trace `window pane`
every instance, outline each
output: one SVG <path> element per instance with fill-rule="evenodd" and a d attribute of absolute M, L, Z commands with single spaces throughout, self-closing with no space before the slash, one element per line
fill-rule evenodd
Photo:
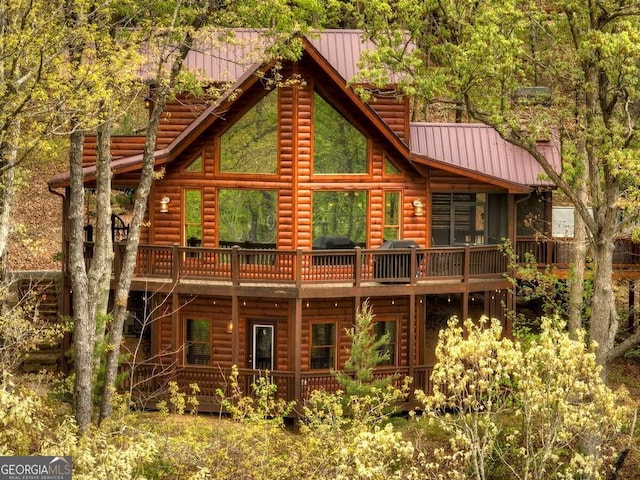
<path fill-rule="evenodd" d="M 389 159 L 385 157 L 384 166 L 384 173 L 387 175 L 399 175 L 400 171 Z"/>
<path fill-rule="evenodd" d="M 367 140 L 363 134 L 351 124 L 319 95 L 314 94 L 314 174 L 358 174 L 367 173 L 368 168 L 367 155 Z"/>
<path fill-rule="evenodd" d="M 203 237 L 202 226 L 202 191 L 198 189 L 185 190 L 185 237 L 188 246 L 201 246 Z"/>
<path fill-rule="evenodd" d="M 335 367 L 335 333 L 336 325 L 332 323 L 330 324 L 313 324 L 311 334 L 312 340 L 310 352 L 310 369 L 329 369 Z"/>
<path fill-rule="evenodd" d="M 184 170 L 185 172 L 194 173 L 199 173 L 203 171 L 202 155 L 200 155 L 190 163 Z"/>
<path fill-rule="evenodd" d="M 277 192 L 266 190 L 253 190 L 223 189 L 219 192 L 218 206 L 219 220 L 219 241 L 224 242 L 235 242 L 242 243 L 247 242 L 267 244 L 275 244 L 277 229 Z"/>
<path fill-rule="evenodd" d="M 385 206 L 384 215 L 384 221 L 383 240 L 394 240 L 399 239 L 400 211 L 400 192 L 385 192 L 384 197 Z"/>
<path fill-rule="evenodd" d="M 380 365 L 394 365 L 395 363 L 396 328 L 396 321 L 376 321 L 373 326 L 376 339 L 379 339 L 388 334 L 387 341 L 384 345 L 381 346 L 379 351 L 380 355 L 384 355 L 388 358 L 380 363 Z"/>
<path fill-rule="evenodd" d="M 318 191 L 313 194 L 313 213 L 312 217 L 313 227 L 313 239 L 323 236 L 345 236 L 350 238 L 353 242 L 364 245 L 367 237 L 367 193 L 363 191 L 341 191 Z"/>
<path fill-rule="evenodd" d="M 210 363 L 211 354 L 210 335 L 210 322 L 207 320 L 202 320 L 186 319 L 186 337 L 185 354 L 187 364 L 205 365 Z"/>
<path fill-rule="evenodd" d="M 222 135 L 220 143 L 220 171 L 227 173 L 252 173 L 273 174 L 277 172 L 277 93 L 275 89 L 261 100 L 229 129 Z"/>

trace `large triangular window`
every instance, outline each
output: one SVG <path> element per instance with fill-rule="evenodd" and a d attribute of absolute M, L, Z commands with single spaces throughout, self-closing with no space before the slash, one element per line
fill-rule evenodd
<path fill-rule="evenodd" d="M 227 173 L 260 174 L 277 174 L 277 93 L 275 89 L 264 97 L 222 135 L 220 142 L 220 172 Z"/>
<path fill-rule="evenodd" d="M 367 141 L 366 137 L 316 92 L 314 96 L 314 162 L 313 171 L 315 175 L 336 174 L 364 174 L 368 172 L 367 149 Z"/>

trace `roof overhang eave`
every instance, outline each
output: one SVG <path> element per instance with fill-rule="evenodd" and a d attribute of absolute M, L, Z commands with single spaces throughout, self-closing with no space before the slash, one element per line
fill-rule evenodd
<path fill-rule="evenodd" d="M 410 158 L 411 161 L 419 164 L 440 169 L 452 173 L 480 180 L 492 185 L 505 189 L 510 193 L 516 194 L 521 193 L 529 193 L 535 187 L 528 185 L 524 185 L 499 178 L 476 171 L 474 171 L 425 156 L 414 153 L 411 153 Z"/>

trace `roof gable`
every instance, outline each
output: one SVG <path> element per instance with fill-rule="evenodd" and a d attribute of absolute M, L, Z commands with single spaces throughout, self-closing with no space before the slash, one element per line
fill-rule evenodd
<path fill-rule="evenodd" d="M 315 62 L 314 74 L 323 85 L 334 93 L 341 103 L 341 110 L 349 111 L 351 119 L 355 119 L 391 154 L 417 164 L 427 165 L 464 176 L 475 178 L 511 191 L 526 191 L 531 186 L 551 184 L 538 178 L 542 170 L 530 155 L 500 138 L 495 130 L 480 124 L 411 124 L 409 139 L 410 149 L 406 139 L 401 139 L 380 116 L 349 87 L 347 81 L 358 74 L 358 63 L 364 51 L 376 47 L 372 42 L 363 41 L 361 32 L 354 30 L 328 30 L 303 38 L 303 60 Z M 199 71 L 209 81 L 235 80 L 221 97 L 215 101 L 190 123 L 157 144 L 154 154 L 156 165 L 162 165 L 173 160 L 220 118 L 219 112 L 227 109 L 253 86 L 275 64 L 261 59 L 265 46 L 258 30 L 234 30 L 235 39 L 224 44 L 219 42 L 201 42 L 186 58 L 186 68 Z M 114 174 L 131 172 L 140 168 L 143 154 L 132 152 L 111 162 Z M 559 152 L 554 142 L 540 145 L 541 150 L 559 170 L 560 164 Z M 49 185 L 56 187 L 68 185 L 69 173 L 52 178 Z M 96 168 L 88 165 L 85 169 L 86 180 L 92 180 Z"/>

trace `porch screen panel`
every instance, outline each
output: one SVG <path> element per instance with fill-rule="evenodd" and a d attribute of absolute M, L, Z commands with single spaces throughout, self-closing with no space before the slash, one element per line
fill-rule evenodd
<path fill-rule="evenodd" d="M 432 194 L 432 216 L 432 245 L 436 246 L 451 245 L 451 203 L 450 194 Z"/>
<path fill-rule="evenodd" d="M 310 369 L 328 369 L 335 368 L 336 325 L 333 323 L 318 323 L 312 325 L 310 357 Z"/>

